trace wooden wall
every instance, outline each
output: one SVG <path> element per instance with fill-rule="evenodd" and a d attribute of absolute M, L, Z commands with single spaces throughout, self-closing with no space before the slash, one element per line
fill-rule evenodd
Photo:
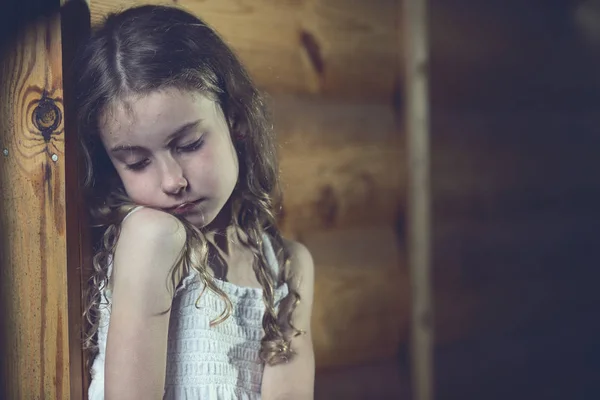
<path fill-rule="evenodd" d="M 316 94 L 336 98 L 350 98 L 370 101 L 389 102 L 398 85 L 397 30 L 398 0 L 380 0 L 347 2 L 342 0 L 290 1 L 218 0 L 184 0 L 175 2 L 130 0 L 91 0 L 92 23 L 100 22 L 106 13 L 138 4 L 177 4 L 199 16 L 213 26 L 240 56 L 252 75 L 262 87 L 272 93 Z"/>
<path fill-rule="evenodd" d="M 436 368 L 438 398 L 595 398 L 599 390 L 591 371 L 598 370 L 596 338 L 600 328 L 594 316 L 600 295 L 595 295 L 600 255 L 597 247 L 600 195 L 599 125 L 598 66 L 588 45 L 583 42 L 574 17 L 576 2 L 456 1 L 431 0 L 431 21 L 444 21 L 443 31 L 461 33 L 454 37 L 432 32 L 432 185 L 434 204 L 434 276 L 437 347 Z"/>

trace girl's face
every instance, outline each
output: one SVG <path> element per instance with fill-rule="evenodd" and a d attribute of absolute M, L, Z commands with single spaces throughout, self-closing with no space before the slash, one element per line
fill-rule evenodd
<path fill-rule="evenodd" d="M 122 181 L 127 194 L 135 203 L 161 209 L 182 216 L 197 227 L 203 227 L 211 223 L 224 207 L 231 195 L 238 179 L 239 165 L 228 127 L 219 104 L 202 94 L 170 89 L 156 92 L 144 97 L 129 97 L 112 105 L 100 118 L 100 135 L 103 144 Z"/>

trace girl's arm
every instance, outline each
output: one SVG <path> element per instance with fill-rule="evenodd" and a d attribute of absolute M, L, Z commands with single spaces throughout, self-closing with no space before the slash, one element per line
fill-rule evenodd
<path fill-rule="evenodd" d="M 296 328 L 306 332 L 306 333 L 292 339 L 292 347 L 296 354 L 289 363 L 272 366 L 265 366 L 262 384 L 262 400 L 312 400 L 314 396 L 314 380 L 315 364 L 310 325 L 313 299 L 314 271 L 312 256 L 305 246 L 294 242 L 289 242 L 289 248 L 291 256 L 290 263 L 291 278 L 288 284 L 297 291 L 300 297 L 300 301 L 292 315 L 292 323 Z"/>
<path fill-rule="evenodd" d="M 112 282 L 112 307 L 107 342 L 105 366 L 105 399 L 162 399 L 164 388 L 167 347 L 168 326 L 174 289 L 171 284 L 170 273 L 183 247 L 186 237 L 182 224 L 174 217 L 161 211 L 145 208 L 133 214 L 124 221 L 114 255 Z"/>

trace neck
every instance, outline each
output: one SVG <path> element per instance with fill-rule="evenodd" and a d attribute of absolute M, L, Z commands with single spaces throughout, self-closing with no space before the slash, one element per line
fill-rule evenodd
<path fill-rule="evenodd" d="M 228 201 L 216 218 L 208 225 L 203 229 L 205 230 L 207 239 L 222 252 L 226 255 L 230 255 L 233 248 L 240 242 L 239 238 L 240 234 L 239 228 L 233 223 L 232 212 L 232 205 L 230 201 Z"/>

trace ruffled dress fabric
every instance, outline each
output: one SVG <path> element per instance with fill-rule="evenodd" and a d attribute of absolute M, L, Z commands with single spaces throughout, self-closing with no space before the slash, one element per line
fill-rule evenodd
<path fill-rule="evenodd" d="M 256 400 L 261 398 L 261 385 L 264 366 L 259 356 L 260 343 L 263 336 L 262 319 L 265 311 L 262 289 L 237 286 L 228 282 L 215 280 L 216 285 L 226 293 L 233 305 L 233 314 L 222 323 L 211 327 L 210 322 L 220 316 L 226 304 L 219 296 L 208 289 L 199 297 L 205 286 L 193 270 L 181 283 L 174 296 L 169 326 L 164 399 Z M 88 392 L 89 400 L 104 400 L 104 372 L 106 341 L 110 321 L 111 293 L 106 289 L 105 300 L 100 309 L 100 326 L 98 330 L 98 340 L 99 352 L 92 366 L 92 379 Z M 272 273 L 276 277 L 278 265 L 269 239 L 265 236 L 263 250 Z M 275 290 L 276 307 L 288 293 L 288 284 L 284 284 Z M 109 265 L 109 276 L 112 271 Z"/>

